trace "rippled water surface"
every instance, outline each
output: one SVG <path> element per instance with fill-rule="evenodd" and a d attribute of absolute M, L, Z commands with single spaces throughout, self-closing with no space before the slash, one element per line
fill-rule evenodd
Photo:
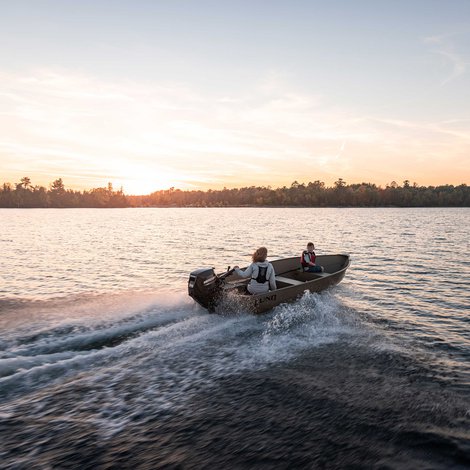
<path fill-rule="evenodd" d="M 470 468 L 470 209 L 299 209 L 213 208 L 209 209 L 0 210 L 0 467 L 5 468 L 266 468 Z M 317 254 L 349 253 L 353 262 L 341 284 L 321 294 L 306 294 L 295 303 L 282 305 L 265 315 L 254 317 L 242 311 L 212 316 L 186 296 L 188 272 L 201 266 L 215 266 L 219 272 L 234 264 L 248 265 L 251 252 L 260 245 L 268 246 L 270 259 L 298 255 L 308 240 L 315 241 Z"/>

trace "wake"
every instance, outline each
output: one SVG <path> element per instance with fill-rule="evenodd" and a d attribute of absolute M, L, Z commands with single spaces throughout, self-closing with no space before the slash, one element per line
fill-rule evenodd
<path fill-rule="evenodd" d="M 53 387 L 76 381 L 91 383 L 98 388 L 113 389 L 123 387 L 131 378 L 144 392 L 150 390 L 166 403 L 172 402 L 194 388 L 209 387 L 219 378 L 249 370 L 265 368 L 272 364 L 290 360 L 304 350 L 337 341 L 342 335 L 353 334 L 355 327 L 348 318 L 340 302 L 329 293 L 315 294 L 306 292 L 296 303 L 281 305 L 267 315 L 254 316 L 242 311 L 224 315 L 213 315 L 184 298 L 156 298 L 151 304 L 131 310 L 112 319 L 107 311 L 102 311 L 101 322 L 94 316 L 69 321 L 65 313 L 58 325 L 54 319 L 49 326 L 43 324 L 40 332 L 14 331 L 2 338 L 4 349 L 0 357 L 0 399 L 19 399 L 45 387 Z"/>

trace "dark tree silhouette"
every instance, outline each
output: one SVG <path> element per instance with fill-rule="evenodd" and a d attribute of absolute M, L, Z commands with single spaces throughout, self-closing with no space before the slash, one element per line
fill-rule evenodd
<path fill-rule="evenodd" d="M 294 181 L 289 188 L 285 186 L 278 188 L 252 186 L 232 189 L 183 191 L 173 187 L 143 196 L 126 196 L 122 188 L 115 192 L 111 182 L 106 186 L 81 192 L 66 189 L 61 177 L 50 184 L 49 190 L 41 186 L 33 186 L 29 177 L 23 177 L 18 184 L 4 183 L 0 188 L 0 207 L 20 208 L 35 207 L 95 207 L 99 208 L 122 207 L 222 207 L 232 206 L 283 207 L 470 207 L 470 187 L 465 184 L 458 185 L 420 186 L 416 183 L 410 184 L 409 180 L 404 180 L 401 187 L 394 180 L 384 188 L 368 182 L 348 184 L 340 177 L 332 187 L 327 187 L 324 182 L 317 180 L 306 184 Z"/>
<path fill-rule="evenodd" d="M 41 208 L 52 207 L 56 208 L 79 207 L 128 207 L 129 203 L 122 189 L 114 191 L 111 183 L 105 188 L 96 188 L 89 191 L 79 191 L 67 190 L 61 177 L 51 182 L 49 190 L 42 186 L 32 186 L 31 181 L 29 177 L 23 177 L 19 183 L 15 183 L 14 187 L 9 183 L 4 183 L 0 188 L 0 207 L 7 208 Z"/>
<path fill-rule="evenodd" d="M 160 190 L 145 196 L 127 196 L 130 205 L 142 207 L 218 207 L 222 206 L 303 207 L 441 207 L 447 206 L 460 207 L 470 207 L 470 188 L 465 184 L 457 186 L 450 185 L 422 187 L 415 184 L 411 186 L 407 179 L 401 187 L 394 181 L 384 188 L 371 183 L 348 184 L 340 177 L 332 187 L 326 187 L 324 183 L 318 180 L 306 184 L 295 181 L 290 186 L 273 189 L 269 187 L 247 187 L 231 189 L 200 191 Z"/>

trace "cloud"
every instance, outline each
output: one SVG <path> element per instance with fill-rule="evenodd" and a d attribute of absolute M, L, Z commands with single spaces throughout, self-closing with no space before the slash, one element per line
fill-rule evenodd
<path fill-rule="evenodd" d="M 433 52 L 445 58 L 446 62 L 451 65 L 451 70 L 447 77 L 441 82 L 441 85 L 445 85 L 450 82 L 465 74 L 468 68 L 469 60 L 456 51 L 456 47 L 454 43 L 454 38 L 460 35 L 456 33 L 455 34 L 437 35 L 424 38 L 424 42 L 435 46 Z"/>
<path fill-rule="evenodd" d="M 274 160 L 296 159 L 314 139 L 324 142 L 334 142 L 337 148 L 338 133 L 328 125 L 317 104 L 316 99 L 281 89 L 271 83 L 269 94 L 262 83 L 263 91 L 255 90 L 248 96 L 220 97 L 215 94 L 203 96 L 186 87 L 176 84 L 144 84 L 128 82 L 103 82 L 88 76 L 74 75 L 68 72 L 41 70 L 29 76 L 0 75 L 0 79 L 6 92 L 0 95 L 1 110 L 0 123 L 4 131 L 0 143 L 4 163 L 13 157 L 18 166 L 24 165 L 24 171 L 37 166 L 34 162 L 42 160 L 51 171 L 80 175 L 83 167 L 92 168 L 98 176 L 127 172 L 132 165 L 146 166 L 149 170 L 178 174 L 179 181 L 192 180 L 194 172 L 210 174 L 214 168 L 223 176 L 226 162 L 241 160 L 249 165 L 250 175 L 262 174 Z M 234 178 L 244 179 L 241 170 Z M 318 150 L 323 160 L 324 148 Z"/>
<path fill-rule="evenodd" d="M 214 187 L 262 184 L 274 186 L 318 179 L 332 181 L 341 176 L 351 180 L 355 174 L 364 175 L 384 175 L 384 161 L 394 157 L 396 171 L 419 171 L 412 164 L 414 151 L 429 157 L 429 167 L 434 169 L 432 161 L 440 161 L 435 152 L 445 148 L 445 155 L 457 155 L 468 146 L 468 122 L 451 122 L 425 123 L 358 114 L 352 110 L 326 104 L 328 100 L 321 96 L 302 93 L 276 77 L 254 83 L 252 89 L 232 95 L 199 91 L 182 83 L 139 82 L 124 80 L 104 81 L 92 76 L 61 70 L 42 69 L 26 75 L 0 73 L 1 92 L 0 97 L 0 161 L 3 179 L 29 175 L 35 184 L 44 184 L 59 176 L 78 188 L 98 186 L 110 181 L 132 193 L 147 192 L 164 187 Z M 34 182 L 36 174 L 43 180 Z"/>

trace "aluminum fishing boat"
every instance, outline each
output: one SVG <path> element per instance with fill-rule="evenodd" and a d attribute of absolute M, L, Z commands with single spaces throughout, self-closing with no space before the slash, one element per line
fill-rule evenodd
<path fill-rule="evenodd" d="M 217 275 L 213 268 L 200 268 L 190 273 L 188 284 L 188 293 L 200 305 L 212 312 L 216 311 L 219 306 L 223 305 L 227 298 L 235 299 L 242 308 L 257 314 L 265 312 L 282 303 L 296 300 L 307 290 L 311 292 L 319 292 L 341 282 L 350 264 L 350 255 L 339 254 L 337 255 L 320 255 L 316 257 L 316 263 L 324 268 L 324 272 L 318 273 L 304 272 L 300 264 L 299 257 L 294 257 L 279 259 L 271 262 L 275 271 L 277 289 L 265 293 L 253 295 L 248 294 L 246 288 L 250 280 L 242 278 L 229 268 L 225 273 Z"/>

